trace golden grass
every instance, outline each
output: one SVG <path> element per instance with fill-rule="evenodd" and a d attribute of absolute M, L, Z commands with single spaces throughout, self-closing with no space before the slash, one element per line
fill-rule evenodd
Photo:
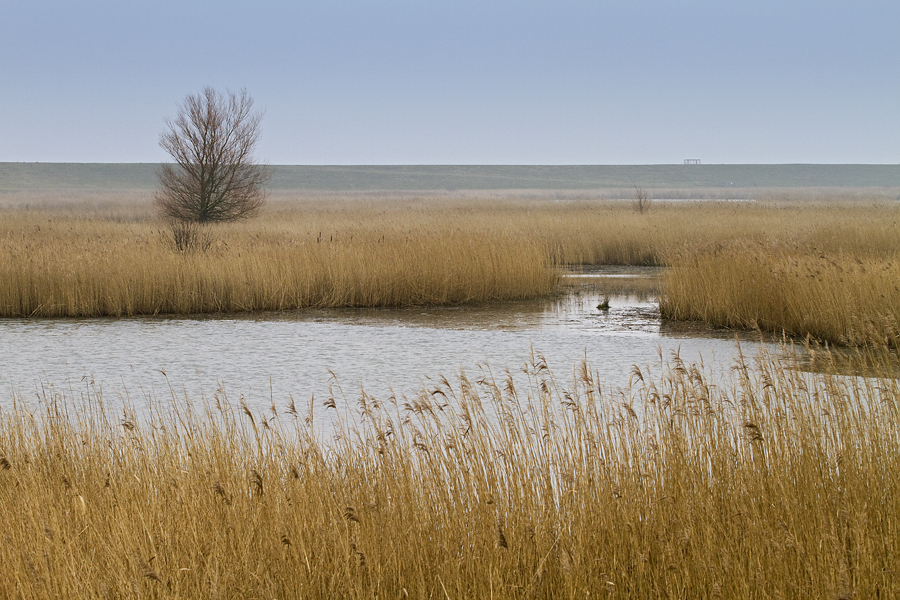
<path fill-rule="evenodd" d="M 329 398 L 314 408 L 334 414 L 336 438 L 326 441 L 308 425 L 306 410 L 274 406 L 262 413 L 230 405 L 220 391 L 209 403 L 193 406 L 187 398 L 155 403 L 144 418 L 108 405 L 92 384 L 77 398 L 48 392 L 33 412 L 21 404 L 0 414 L 0 596 L 7 598 L 547 598 L 613 597 L 618 598 L 888 598 L 900 595 L 900 454 L 896 453 L 900 387 L 885 366 L 862 379 L 808 374 L 764 354 L 753 363 L 742 360 L 722 379 L 673 355 L 656 371 L 634 368 L 631 387 L 615 394 L 603 389 L 586 364 L 568 381 L 556 381 L 540 355 L 529 366 L 528 384 L 515 386 L 507 374 L 496 379 L 489 371 L 442 384 L 411 399 Z"/>
<path fill-rule="evenodd" d="M 692 202 L 653 204 L 645 214 L 636 213 L 629 202 L 552 200 L 534 198 L 429 196 L 382 197 L 370 195 L 302 197 L 275 195 L 261 219 L 213 227 L 209 251 L 184 253 L 174 251 L 168 226 L 153 217 L 149 202 L 129 195 L 118 206 L 105 194 L 101 197 L 77 196 L 70 205 L 52 206 L 41 196 L 41 210 L 22 210 L 24 199 L 0 214 L 0 316 L 83 316 L 278 310 L 316 306 L 390 306 L 471 302 L 520 298 L 553 293 L 559 280 L 552 267 L 585 264 L 661 265 L 708 249 L 737 243 L 791 249 L 800 255 L 850 256 L 862 260 L 891 259 L 898 251 L 897 207 L 891 203 L 823 202 L 742 203 Z M 695 314 L 679 309 L 668 314 Z"/>
<path fill-rule="evenodd" d="M 486 239 L 478 233 L 442 228 L 443 222 L 421 229 L 391 225 L 388 218 L 366 223 L 366 218 L 379 216 L 375 210 L 338 224 L 296 216 L 286 224 L 277 214 L 264 221 L 224 225 L 211 231 L 212 247 L 205 252 L 175 252 L 165 226 L 156 222 L 125 223 L 103 220 L 66 217 L 56 219 L 41 213 L 6 213 L 4 238 L 0 239 L 0 277 L 5 282 L 0 294 L 0 314 L 7 316 L 80 316 L 280 310 L 313 306 L 395 306 L 415 304 L 440 304 L 520 298 L 551 293 L 558 281 L 540 247 L 526 240 Z"/>
<path fill-rule="evenodd" d="M 659 303 L 663 317 L 679 320 L 697 320 L 725 327 L 780 332 L 795 336 L 808 336 L 821 342 L 844 345 L 899 346 L 900 342 L 900 253 L 886 256 L 862 256 L 847 254 L 815 254 L 782 248 L 756 248 L 743 246 L 685 255 L 675 260 L 663 277 L 663 294 Z"/>

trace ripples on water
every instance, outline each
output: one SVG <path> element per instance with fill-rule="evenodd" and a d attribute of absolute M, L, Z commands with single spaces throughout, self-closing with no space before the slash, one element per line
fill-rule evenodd
<path fill-rule="evenodd" d="M 0 407 L 10 405 L 14 393 L 26 400 L 47 387 L 78 394 L 90 380 L 102 388 L 106 400 L 126 394 L 138 407 L 146 396 L 165 397 L 171 395 L 210 398 L 220 387 L 234 402 L 242 397 L 253 410 L 286 406 L 292 397 L 301 406 L 312 398 L 325 399 L 335 381 L 348 401 L 355 401 L 363 385 L 367 393 L 383 400 L 392 393 L 411 395 L 443 375 L 452 382 L 461 369 L 474 375 L 487 364 L 499 380 L 507 369 L 518 377 L 534 351 L 543 355 L 562 385 L 569 381 L 573 371 L 584 358 L 610 388 L 626 386 L 632 364 L 651 365 L 677 351 L 685 361 L 701 361 L 727 368 L 736 354 L 734 333 L 662 323 L 652 285 L 645 282 L 659 271 L 610 269 L 583 273 L 571 278 L 566 293 L 558 298 L 471 306 L 429 308 L 313 310 L 268 314 L 170 318 L 6 320 L 0 325 L 0 377 L 6 389 L 0 390 Z M 596 307 L 611 289 L 609 311 Z M 745 354 L 760 344 L 747 338 L 742 343 Z M 622 282 L 629 279 L 645 280 L 630 287 Z"/>

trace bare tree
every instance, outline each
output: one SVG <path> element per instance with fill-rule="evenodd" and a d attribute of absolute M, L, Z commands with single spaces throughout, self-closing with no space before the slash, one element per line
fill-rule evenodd
<path fill-rule="evenodd" d="M 155 195 L 155 201 L 163 215 L 177 222 L 202 224 L 247 218 L 257 214 L 265 199 L 264 186 L 271 176 L 270 168 L 256 162 L 252 154 L 260 134 L 261 113 L 252 111 L 253 101 L 245 89 L 238 94 L 229 91 L 224 95 L 207 86 L 200 94 L 187 96 L 179 106 L 175 121 L 167 120 L 168 131 L 161 134 L 159 144 L 174 158 L 174 164 L 163 164 L 158 172 L 160 186 Z"/>
<path fill-rule="evenodd" d="M 642 188 L 635 186 L 635 197 L 633 201 L 633 207 L 636 212 L 643 214 L 649 207 L 650 203 L 650 199 L 646 192 Z"/>

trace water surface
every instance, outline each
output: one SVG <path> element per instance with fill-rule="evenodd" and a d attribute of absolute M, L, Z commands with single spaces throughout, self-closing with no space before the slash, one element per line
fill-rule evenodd
<path fill-rule="evenodd" d="M 108 402 L 126 394 L 138 406 L 147 396 L 210 397 L 222 388 L 232 400 L 242 399 L 254 410 L 286 406 L 292 398 L 300 405 L 329 396 L 329 385 L 352 403 L 362 389 L 381 400 L 392 394 L 410 396 L 443 375 L 452 381 L 459 371 L 477 375 L 487 364 L 498 379 L 508 370 L 518 378 L 534 352 L 544 355 L 558 380 L 564 385 L 584 358 L 610 388 L 626 386 L 632 365 L 649 366 L 677 351 L 684 360 L 729 366 L 736 353 L 734 332 L 662 322 L 650 278 L 658 276 L 658 271 L 613 269 L 588 271 L 572 277 L 565 293 L 557 298 L 469 306 L 390 309 L 341 309 L 184 318 L 12 319 L 0 322 L 0 407 L 10 405 L 14 393 L 24 400 L 35 399 L 40 390 L 52 389 L 78 394 L 93 380 Z M 741 343 L 746 354 L 760 344 L 747 336 Z M 596 308 L 612 288 L 609 311 Z M 626 280 L 640 280 L 630 294 Z"/>

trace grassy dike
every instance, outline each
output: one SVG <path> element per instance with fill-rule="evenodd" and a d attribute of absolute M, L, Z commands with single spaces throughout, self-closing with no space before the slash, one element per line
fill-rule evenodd
<path fill-rule="evenodd" d="M 533 357 L 525 387 L 489 371 L 443 383 L 412 398 L 327 398 L 314 409 L 333 414 L 336 438 L 310 428 L 306 406 L 277 406 L 258 414 L 219 395 L 195 405 L 190 398 L 148 399 L 152 415 L 137 419 L 128 407 L 113 406 L 93 384 L 64 396 L 48 391 L 32 411 L 20 403 L 0 414 L 0 596 L 7 598 L 523 598 L 888 598 L 900 595 L 900 455 L 896 452 L 900 389 L 887 364 L 869 359 L 868 379 L 806 373 L 788 360 L 761 355 L 718 377 L 673 355 L 654 369 L 634 367 L 630 387 L 620 393 L 604 389 L 586 364 L 572 377 L 556 380 L 542 356 Z"/>

